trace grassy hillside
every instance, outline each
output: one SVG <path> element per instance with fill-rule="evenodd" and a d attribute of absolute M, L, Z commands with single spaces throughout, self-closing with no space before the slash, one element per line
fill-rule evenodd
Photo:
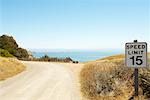
<path fill-rule="evenodd" d="M 0 57 L 0 80 L 4 80 L 5 79 L 13 76 L 25 70 L 25 66 L 16 59 L 14 58 L 6 58 Z"/>
<path fill-rule="evenodd" d="M 124 66 L 124 55 L 115 55 L 117 56 L 112 56 L 108 57 L 98 60 L 92 62 L 86 63 L 80 74 L 80 78 L 81 88 L 82 95 L 90 100 L 132 100 L 134 92 L 134 88 L 133 75 L 134 69 L 132 68 L 128 68 Z M 139 86 L 140 84 L 139 91 L 139 100 L 150 98 L 150 68 L 139 69 Z M 149 60 L 149 65 L 150 63 L 150 58 Z"/>
<path fill-rule="evenodd" d="M 118 54 L 120 55 L 115 55 L 107 57 L 106 57 L 95 61 L 106 60 L 114 60 L 121 59 L 125 58 L 125 55 L 123 54 Z M 150 56 L 150 52 L 146 55 L 148 55 L 149 58 Z"/>

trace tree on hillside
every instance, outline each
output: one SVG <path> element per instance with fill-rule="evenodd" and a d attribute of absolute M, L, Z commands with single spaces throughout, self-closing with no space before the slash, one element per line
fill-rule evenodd
<path fill-rule="evenodd" d="M 0 48 L 6 50 L 11 54 L 19 59 L 26 58 L 30 57 L 29 56 L 27 50 L 23 49 L 24 48 L 19 48 L 18 45 L 12 36 L 2 35 L 0 38 Z"/>

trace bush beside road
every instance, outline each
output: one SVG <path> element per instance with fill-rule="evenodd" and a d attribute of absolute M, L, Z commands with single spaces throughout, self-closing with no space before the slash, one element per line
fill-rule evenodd
<path fill-rule="evenodd" d="M 132 68 L 128 68 L 124 66 L 124 55 L 118 55 L 116 56 L 112 56 L 104 58 L 100 60 L 93 61 L 85 64 L 83 69 L 81 71 L 80 75 L 80 79 L 81 89 L 82 95 L 88 99 L 93 100 L 99 100 L 103 99 L 110 100 L 127 100 L 133 98 L 134 92 L 134 88 L 133 75 L 134 69 Z M 140 100 L 146 99 L 150 98 L 150 71 L 149 64 L 147 68 L 140 68 L 139 71 L 139 96 Z M 148 63 L 150 64 L 150 59 L 148 59 Z"/>

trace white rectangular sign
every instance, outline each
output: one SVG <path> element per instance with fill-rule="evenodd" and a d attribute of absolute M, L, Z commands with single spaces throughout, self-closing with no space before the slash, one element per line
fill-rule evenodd
<path fill-rule="evenodd" d="M 141 67 L 146 67 L 147 65 L 147 43 L 145 42 L 134 42 L 130 43 L 126 43 L 125 46 L 125 62 L 127 67 L 138 67 L 136 68 Z"/>

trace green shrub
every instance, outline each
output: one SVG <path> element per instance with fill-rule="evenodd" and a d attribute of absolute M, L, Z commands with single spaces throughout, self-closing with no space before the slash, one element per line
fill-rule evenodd
<path fill-rule="evenodd" d="M 26 52 L 28 51 L 22 48 L 19 48 L 17 43 L 16 42 L 13 38 L 13 37 L 5 35 L 2 35 L 0 38 L 0 48 L 6 50 L 11 54 L 19 59 L 26 58 L 30 57 L 29 56 L 28 52 Z"/>
<path fill-rule="evenodd" d="M 45 55 L 39 58 L 35 58 L 31 60 L 34 61 L 39 61 L 52 62 L 69 62 L 74 61 L 69 57 L 63 58 L 51 57 L 47 56 L 49 55 Z"/>
<path fill-rule="evenodd" d="M 0 49 L 0 56 L 5 57 L 15 57 L 7 51 L 8 50 Z"/>

